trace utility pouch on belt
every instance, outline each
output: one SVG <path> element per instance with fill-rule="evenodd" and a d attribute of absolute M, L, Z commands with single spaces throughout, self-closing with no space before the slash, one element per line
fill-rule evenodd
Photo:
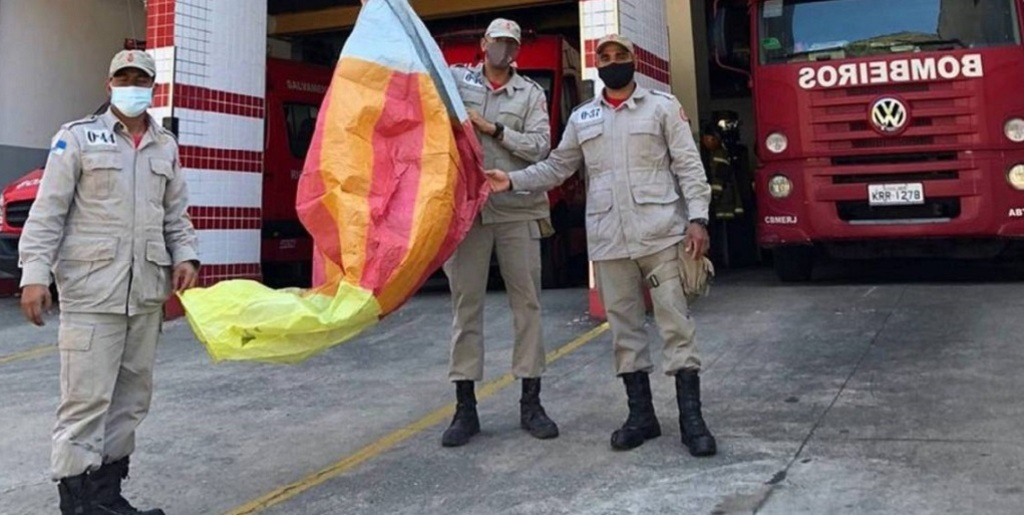
<path fill-rule="evenodd" d="M 715 273 L 713 263 L 704 255 L 698 260 L 693 259 L 685 249 L 685 242 L 681 242 L 677 245 L 679 270 L 684 292 L 689 303 L 699 297 L 708 295 Z"/>

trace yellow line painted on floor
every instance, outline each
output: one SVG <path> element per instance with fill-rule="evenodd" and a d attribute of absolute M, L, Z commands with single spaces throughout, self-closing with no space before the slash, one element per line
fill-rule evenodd
<path fill-rule="evenodd" d="M 449 404 L 432 412 L 409 425 L 394 431 L 335 463 L 298 481 L 278 488 L 250 502 L 229 511 L 227 515 L 243 515 L 256 513 L 291 499 L 333 478 L 337 477 L 382 454 L 393 447 L 426 429 L 445 421 L 454 414 L 454 404 Z M 563 346 L 547 354 L 546 361 L 549 365 L 593 340 L 608 330 L 608 324 L 604 323 Z M 511 374 L 507 374 L 486 384 L 476 393 L 479 401 L 491 396 L 515 382 L 515 377 Z"/>
<path fill-rule="evenodd" d="M 11 354 L 10 355 L 0 356 L 0 365 L 12 363 L 37 357 L 49 354 L 57 351 L 57 346 L 54 344 L 50 344 Z"/>

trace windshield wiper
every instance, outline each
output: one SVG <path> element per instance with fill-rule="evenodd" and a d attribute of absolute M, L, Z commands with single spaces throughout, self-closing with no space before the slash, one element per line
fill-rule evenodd
<path fill-rule="evenodd" d="M 919 39 L 915 38 L 892 38 L 881 41 L 871 41 L 867 42 L 867 46 L 872 47 L 883 47 L 891 49 L 898 46 L 913 46 L 917 47 L 939 45 L 955 45 L 962 49 L 970 48 L 963 41 L 957 38 L 944 39 L 940 37 L 936 36 L 933 38 L 923 38 Z"/>
<path fill-rule="evenodd" d="M 837 46 L 797 52 L 786 53 L 784 59 L 793 59 L 803 57 L 809 57 L 815 54 L 825 53 L 829 53 L 837 51 L 844 51 L 847 47 L 844 45 Z"/>

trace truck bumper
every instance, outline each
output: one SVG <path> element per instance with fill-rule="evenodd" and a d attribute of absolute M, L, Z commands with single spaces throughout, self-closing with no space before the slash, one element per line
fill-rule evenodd
<path fill-rule="evenodd" d="M 1024 191 L 1015 190 L 1006 179 L 1007 170 L 1015 164 L 1024 163 L 1024 149 L 1010 152 L 995 151 L 959 152 L 946 160 L 904 164 L 835 166 L 823 158 L 771 163 L 758 171 L 757 183 L 759 203 L 758 240 L 762 248 L 812 244 L 840 256 L 880 256 L 989 257 L 1016 249 L 1024 238 Z M 869 184 L 918 183 L 923 185 L 925 204 L 890 207 L 872 206 L 868 199 Z M 767 194 L 768 181 L 775 175 L 786 175 L 793 183 L 792 195 L 785 199 L 776 199 Z"/>

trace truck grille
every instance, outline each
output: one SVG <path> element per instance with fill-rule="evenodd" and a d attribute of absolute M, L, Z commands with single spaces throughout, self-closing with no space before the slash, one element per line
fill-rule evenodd
<path fill-rule="evenodd" d="M 5 219 L 7 225 L 13 228 L 20 228 L 24 227 L 26 221 L 27 221 L 30 209 L 32 205 L 32 200 L 26 201 L 18 201 L 9 203 L 5 207 L 4 219 Z"/>
<path fill-rule="evenodd" d="M 853 87 L 813 92 L 810 97 L 811 123 L 810 151 L 820 155 L 863 155 L 882 149 L 921 153 L 930 147 L 966 145 L 979 134 L 978 95 L 971 81 L 951 81 L 922 84 L 900 84 L 884 86 Z M 883 136 L 874 130 L 868 120 L 871 104 L 883 95 L 894 95 L 904 100 L 911 114 L 910 126 L 900 136 Z"/>

